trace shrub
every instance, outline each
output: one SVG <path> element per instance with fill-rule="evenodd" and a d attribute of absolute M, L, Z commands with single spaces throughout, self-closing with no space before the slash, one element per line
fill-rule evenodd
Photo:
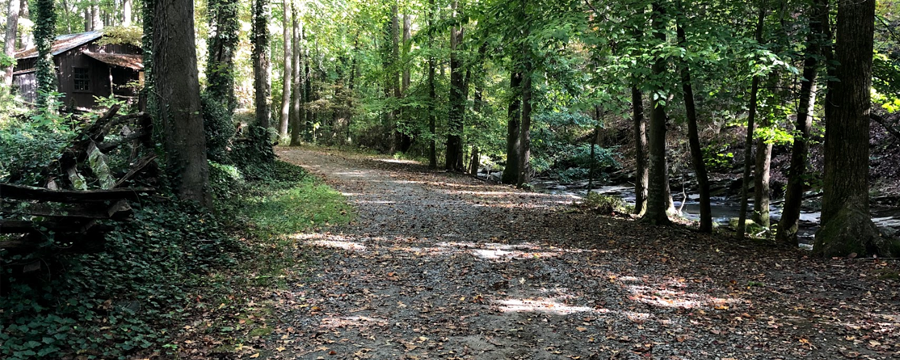
<path fill-rule="evenodd" d="M 607 195 L 591 192 L 584 199 L 580 205 L 584 207 L 602 214 L 609 215 L 616 213 L 626 213 L 630 212 L 627 205 L 622 198 L 615 196 Z"/>
<path fill-rule="evenodd" d="M 227 105 L 220 100 L 214 98 L 209 92 L 204 92 L 201 97 L 201 103 L 207 147 L 207 156 L 209 160 L 220 163 L 229 163 L 229 157 L 228 150 L 235 133 L 235 126 L 232 118 L 232 114 L 228 109 Z"/>

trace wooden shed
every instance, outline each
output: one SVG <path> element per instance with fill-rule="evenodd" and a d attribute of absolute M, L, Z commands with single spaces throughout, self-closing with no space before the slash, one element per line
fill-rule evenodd
<path fill-rule="evenodd" d="M 72 110 L 89 110 L 95 106 L 95 97 L 108 97 L 112 94 L 117 98 L 133 103 L 138 103 L 139 88 L 143 86 L 143 75 L 142 50 L 138 47 L 126 44 L 98 44 L 103 35 L 101 30 L 81 33 L 57 36 L 51 49 L 56 69 L 58 90 L 65 95 L 62 100 L 64 106 Z M 24 100 L 33 103 L 36 98 L 36 85 L 35 66 L 38 55 L 36 48 L 28 48 L 15 54 L 17 62 L 14 70 L 13 85 Z"/>

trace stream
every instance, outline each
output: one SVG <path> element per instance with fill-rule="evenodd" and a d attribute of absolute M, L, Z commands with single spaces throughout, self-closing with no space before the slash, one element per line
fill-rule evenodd
<path fill-rule="evenodd" d="M 714 195 L 711 199 L 712 218 L 720 226 L 729 227 L 731 219 L 739 217 L 740 211 L 739 195 L 727 195 L 728 186 L 720 183 L 712 186 Z M 800 222 L 798 239 L 802 248 L 811 250 L 815 233 L 820 228 L 820 199 L 804 199 L 800 217 Z M 880 205 L 874 198 L 870 209 L 873 221 L 883 234 L 894 236 L 900 235 L 900 208 Z M 587 194 L 587 181 L 579 181 L 569 184 L 564 184 L 555 179 L 537 178 L 532 181 L 532 185 L 536 191 L 544 193 L 571 195 L 582 198 Z M 682 216 L 693 221 L 699 221 L 699 195 L 688 192 L 685 202 L 679 187 L 673 184 L 673 196 L 676 209 L 681 208 L 683 201 Z M 613 185 L 595 184 L 591 192 L 620 197 L 631 206 L 635 204 L 634 186 L 630 184 L 619 184 Z M 781 219 L 781 206 L 780 199 L 772 199 L 774 204 L 770 207 L 771 222 L 775 224 Z M 490 174 L 480 173 L 478 177 L 487 178 Z M 753 205 L 752 200 L 748 206 L 752 211 Z"/>

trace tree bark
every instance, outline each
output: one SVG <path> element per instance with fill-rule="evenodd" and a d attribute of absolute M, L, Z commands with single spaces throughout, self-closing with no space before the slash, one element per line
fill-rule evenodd
<path fill-rule="evenodd" d="M 192 0 L 156 0 L 153 11 L 154 16 L 152 57 L 153 71 L 153 96 L 156 103 L 156 122 L 162 130 L 163 138 L 159 139 L 165 146 L 167 169 L 179 197 L 184 200 L 194 201 L 206 206 L 211 205 L 211 196 L 207 189 L 208 177 L 208 168 L 203 120 L 201 115 L 200 94 L 194 30 L 193 5 Z"/>
<path fill-rule="evenodd" d="M 661 95 L 661 89 L 656 89 L 652 102 L 653 107 L 650 118 L 649 141 L 649 160 L 650 166 L 649 173 L 647 209 L 641 220 L 653 225 L 665 225 L 671 223 L 668 218 L 666 201 L 668 197 L 666 193 L 667 182 L 666 141 L 666 113 L 663 101 L 667 100 Z M 655 1 L 652 5 L 651 23 L 654 36 L 660 42 L 666 42 L 666 23 L 662 18 L 665 10 Z M 659 56 L 654 62 L 651 69 L 651 74 L 655 80 L 662 81 L 666 71 L 666 58 Z"/>
<path fill-rule="evenodd" d="M 239 27 L 238 22 L 238 5 L 237 0 L 216 0 L 209 3 L 209 19 L 212 35 L 209 41 L 209 55 L 207 61 L 207 91 L 216 99 L 225 104 L 230 113 L 238 106 L 234 93 L 234 55 L 238 40 Z"/>
<path fill-rule="evenodd" d="M 464 34 L 462 23 L 451 27 L 450 42 L 451 47 L 450 58 L 450 72 L 449 123 L 445 168 L 452 171 L 464 171 L 462 138 L 464 127 L 464 116 L 466 95 L 464 91 L 464 70 L 460 49 Z M 456 17 L 461 18 L 458 13 L 461 13 L 460 5 L 458 0 L 454 0 L 452 6 Z"/>
<path fill-rule="evenodd" d="M 400 80 L 400 66 L 399 55 L 400 31 L 399 8 L 395 1 L 391 7 L 390 36 L 390 65 L 387 70 L 388 74 L 388 80 L 386 86 L 386 93 L 389 97 L 393 97 L 396 103 L 401 99 Z M 392 138 L 391 153 L 398 151 L 402 151 L 402 126 L 400 116 L 399 105 L 392 109 L 390 114 L 392 133 Z"/>
<path fill-rule="evenodd" d="M 402 45 L 402 55 L 400 63 L 403 67 L 402 75 L 402 79 L 399 91 L 400 96 L 404 98 L 408 96 L 407 92 L 410 86 L 411 79 L 411 75 L 409 63 L 409 53 L 411 45 L 411 17 L 407 14 L 403 14 Z M 399 150 L 405 153 L 412 147 L 412 137 L 409 133 L 408 124 L 410 120 L 410 113 L 408 107 L 403 107 L 399 116 L 403 131 L 399 132 L 400 139 Z"/>
<path fill-rule="evenodd" d="M 36 45 L 38 53 L 38 58 L 35 65 L 36 69 L 37 95 L 36 102 L 38 109 L 54 111 L 48 107 L 52 104 L 50 97 L 51 93 L 57 90 L 56 83 L 58 79 L 54 70 L 54 63 L 51 51 L 55 34 L 56 16 L 54 2 L 53 0 L 36 0 L 35 4 L 37 12 L 36 17 L 44 21 L 36 22 L 34 30 Z"/>
<path fill-rule="evenodd" d="M 649 173 L 647 165 L 646 149 L 648 144 L 646 126 L 646 121 L 644 120 L 643 99 L 642 93 L 637 86 L 631 86 L 632 104 L 632 115 L 634 127 L 636 168 L 635 173 L 635 206 L 634 213 L 641 216 L 645 213 L 647 204 L 647 192 Z"/>
<path fill-rule="evenodd" d="M 819 71 L 819 63 L 818 58 L 821 54 L 821 43 L 826 40 L 822 35 L 827 32 L 823 29 L 828 26 L 828 0 L 815 0 L 812 5 L 812 9 L 809 25 L 810 31 L 807 37 L 806 51 L 800 89 L 795 134 L 792 150 L 791 163 L 788 173 L 788 181 L 781 219 L 777 227 L 776 240 L 781 243 L 794 247 L 798 245 L 797 234 L 802 203 L 809 147 L 809 143 L 816 97 L 817 85 L 816 83 Z"/>
<path fill-rule="evenodd" d="M 289 119 L 291 106 L 292 82 L 293 70 L 291 45 L 292 29 L 290 18 L 291 9 L 290 0 L 282 0 L 283 24 L 283 52 L 282 101 L 280 113 L 279 132 L 279 137 L 284 137 L 288 136 Z"/>
<path fill-rule="evenodd" d="M 707 171 L 704 161 L 699 137 L 698 122 L 689 65 L 686 61 L 682 61 L 681 78 L 686 113 L 688 124 L 688 133 L 691 156 L 698 183 L 700 196 L 700 221 L 699 232 L 712 233 L 711 201 L 710 198 L 710 188 Z M 676 29 L 679 42 L 683 47 L 687 46 L 686 41 L 686 36 L 684 28 L 679 24 Z M 683 198 L 682 203 L 687 200 Z"/>
<path fill-rule="evenodd" d="M 517 183 L 518 186 L 523 186 L 530 181 L 531 171 L 530 161 L 531 139 L 531 134 L 530 132 L 532 120 L 532 112 L 533 108 L 532 104 L 533 92 L 532 82 L 533 72 L 533 67 L 530 54 L 527 54 L 525 62 L 525 68 L 522 81 L 522 94 L 521 92 L 522 101 L 520 138 L 519 169 L 519 177 Z"/>
<path fill-rule="evenodd" d="M 290 146 L 300 146 L 302 139 L 302 131 L 304 114 L 302 103 L 303 99 L 303 86 L 304 86 L 301 55 L 302 51 L 302 24 L 299 18 L 300 12 L 297 5 L 292 0 L 291 4 L 292 20 L 292 37 L 293 41 L 292 54 L 292 75 L 293 79 L 292 83 L 293 87 L 291 94 L 291 105 L 289 113 L 290 127 Z"/>
<path fill-rule="evenodd" d="M 871 255 L 888 256 L 900 255 L 900 245 L 882 237 L 872 222 L 869 212 L 869 187 L 868 180 L 871 90 L 872 77 L 875 9 L 876 0 L 840 0 L 838 4 L 836 52 L 836 79 L 830 82 L 825 108 L 826 123 L 824 177 L 824 191 L 822 211 L 822 228 L 817 232 L 813 252 L 823 257 L 844 256 L 855 253 L 861 256 Z"/>
<path fill-rule="evenodd" d="M 270 110 L 269 101 L 271 85 L 269 79 L 269 57 L 268 48 L 269 44 L 268 31 L 267 27 L 269 14 L 268 7 L 268 0 L 256 0 L 253 4 L 253 23 L 252 27 L 253 45 L 253 61 L 256 119 L 257 125 L 266 128 L 270 128 Z"/>
<path fill-rule="evenodd" d="M 749 186 L 752 166 L 751 165 L 753 142 L 755 127 L 755 119 L 757 114 L 758 100 L 757 101 L 760 80 L 759 76 L 754 76 L 751 82 L 751 88 L 746 143 L 745 141 L 744 168 L 742 179 L 741 198 L 741 203 L 738 222 L 736 232 L 737 238 L 743 238 L 746 232 L 746 218 L 749 206 L 748 202 Z M 758 20 L 755 35 L 757 43 L 762 43 L 763 29 L 766 12 L 765 6 L 762 6 L 759 10 Z"/>
<path fill-rule="evenodd" d="M 17 29 L 20 10 L 20 0 L 9 0 L 7 20 L 7 27 L 5 32 L 3 53 L 12 58 L 15 54 L 15 46 L 17 38 Z M 2 70 L 2 80 L 1 84 L 9 89 L 12 84 L 12 80 L 14 68 L 14 64 Z"/>
<path fill-rule="evenodd" d="M 505 184 L 516 184 L 518 180 L 519 168 L 519 157 L 521 145 L 519 135 L 521 127 L 521 95 L 522 73 L 517 70 L 511 71 L 510 86 L 511 97 L 508 105 L 507 122 L 507 163 L 502 176 L 502 182 Z"/>
<path fill-rule="evenodd" d="M 94 0 L 91 6 L 91 23 L 92 23 L 91 27 L 92 31 L 103 30 L 104 24 L 101 18 L 100 8 L 99 5 L 98 0 Z"/>
<path fill-rule="evenodd" d="M 123 18 L 122 25 L 127 27 L 132 25 L 133 0 L 123 0 Z"/>

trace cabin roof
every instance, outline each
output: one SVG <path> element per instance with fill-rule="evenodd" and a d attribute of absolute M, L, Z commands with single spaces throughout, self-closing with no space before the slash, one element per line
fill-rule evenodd
<path fill-rule="evenodd" d="M 126 54 L 96 53 L 97 52 L 83 51 L 84 54 L 92 58 L 107 64 L 136 70 L 143 70 L 142 55 Z"/>
<path fill-rule="evenodd" d="M 102 31 L 91 31 L 87 32 L 72 34 L 60 35 L 55 38 L 51 50 L 51 54 L 55 56 L 97 39 L 103 36 Z M 19 60 L 38 57 L 38 52 L 35 46 L 21 51 L 15 54 L 15 58 Z"/>

